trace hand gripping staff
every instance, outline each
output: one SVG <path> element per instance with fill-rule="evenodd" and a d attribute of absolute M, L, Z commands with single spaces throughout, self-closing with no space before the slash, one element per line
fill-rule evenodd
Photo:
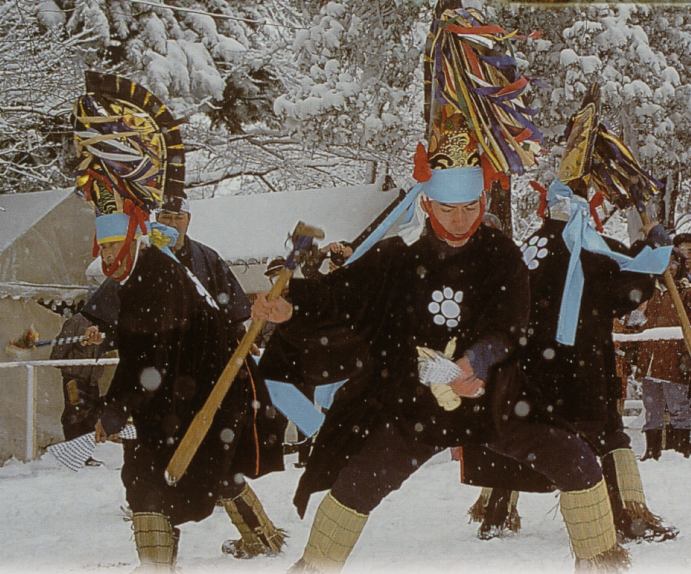
<path fill-rule="evenodd" d="M 266 321 L 262 319 L 253 321 L 219 378 L 202 408 L 196 415 L 170 461 L 165 472 L 165 479 L 170 486 L 174 485 L 182 478 L 201 443 L 209 430 L 216 412 L 230 388 L 254 342 Z M 293 274 L 301 257 L 308 253 L 314 238 L 323 239 L 324 234 L 321 230 L 299 222 L 291 237 L 293 247 L 279 276 L 268 294 L 267 300 L 273 300 L 279 297 Z"/>

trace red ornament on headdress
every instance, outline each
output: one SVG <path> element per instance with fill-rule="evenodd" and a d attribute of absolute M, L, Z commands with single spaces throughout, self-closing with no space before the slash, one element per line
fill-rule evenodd
<path fill-rule="evenodd" d="M 427 153 L 423 144 L 418 142 L 415 155 L 414 156 L 414 169 L 413 176 L 416 181 L 422 183 L 430 180 L 432 176 L 431 168 L 428 159 Z"/>
<path fill-rule="evenodd" d="M 540 218 L 544 219 L 546 216 L 546 211 L 548 206 L 547 197 L 548 190 L 536 181 L 532 180 L 529 183 L 533 188 L 540 193 L 540 202 L 537 210 L 537 214 Z"/>
<path fill-rule="evenodd" d="M 597 230 L 602 233 L 604 229 L 602 224 L 596 209 L 603 204 L 604 200 L 604 196 L 601 192 L 596 192 L 589 202 L 590 213 L 594 221 Z"/>

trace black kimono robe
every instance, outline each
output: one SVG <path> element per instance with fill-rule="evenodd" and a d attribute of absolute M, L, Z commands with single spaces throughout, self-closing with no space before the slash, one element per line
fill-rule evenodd
<path fill-rule="evenodd" d="M 127 445 L 122 475 L 127 492 L 127 500 L 134 512 L 159 512 L 168 516 L 173 525 L 190 520 L 200 520 L 211 514 L 224 481 L 232 480 L 235 473 L 256 477 L 273 470 L 282 469 L 282 424 L 278 422 L 263 382 L 252 365 L 242 369 L 216 414 L 212 426 L 185 474 L 175 487 L 168 486 L 164 478 L 165 468 L 194 417 L 203 405 L 236 346 L 228 332 L 230 325 L 215 302 L 197 279 L 181 264 L 153 247 L 142 251 L 130 277 L 119 289 L 120 307 L 117 327 L 120 361 L 107 394 L 102 421 L 107 434 L 118 432 L 131 415 L 138 434 L 135 446 Z"/>
<path fill-rule="evenodd" d="M 520 338 L 525 335 L 529 305 L 528 273 L 515 244 L 499 232 L 482 225 L 463 247 L 451 248 L 430 230 L 409 247 L 399 237 L 381 241 L 359 260 L 317 280 L 292 279 L 288 293 L 295 310 L 291 320 L 279 326 L 266 349 L 260 367 L 267 378 L 319 384 L 348 378 L 329 410 L 294 500 L 302 514 L 311 493 L 329 488 L 350 455 L 358 451 L 370 429 L 383 420 L 397 425 L 410 439 L 445 448 L 470 442 L 490 442 L 499 435 L 501 424 L 511 410 L 516 392 L 514 353 Z M 469 354 L 477 375 L 487 382 L 486 394 L 478 399 L 463 399 L 460 407 L 452 411 L 443 410 L 427 387 L 418 382 L 417 345 L 442 351 L 454 336 L 458 345 L 453 359 Z"/>
<path fill-rule="evenodd" d="M 176 254 L 177 258 L 198 278 L 216 301 L 226 317 L 232 323 L 240 323 L 250 318 L 251 305 L 248 298 L 234 274 L 216 251 L 209 247 L 186 236 L 184 244 Z"/>
<path fill-rule="evenodd" d="M 628 442 L 616 401 L 621 395 L 620 379 L 616 375 L 615 354 L 612 333 L 614 319 L 632 311 L 652 296 L 655 279 L 652 275 L 622 271 L 614 260 L 601 255 L 581 250 L 584 284 L 574 346 L 557 343 L 556 336 L 560 309 L 570 257 L 562 235 L 566 222 L 548 218 L 542 227 L 527 240 L 522 247 L 524 260 L 529 269 L 531 297 L 530 325 L 526 344 L 520 348 L 521 366 L 531 385 L 533 400 L 537 397 L 542 406 L 533 410 L 539 418 L 581 434 L 600 457 L 616 448 L 627 448 Z M 546 492 L 553 489 L 549 482 L 526 466 L 497 454 L 481 446 L 471 445 L 463 449 L 462 480 L 468 484 L 524 491 Z M 643 246 L 642 242 L 633 245 L 630 249 L 617 241 L 604 237 L 610 249 L 633 257 Z"/>
<path fill-rule="evenodd" d="M 653 295 L 655 276 L 645 274 L 622 271 L 612 259 L 583 250 L 580 255 L 585 279 L 574 346 L 569 346 L 556 342 L 557 326 L 570 255 L 562 237 L 565 221 L 548 219 L 540 230 L 527 240 L 524 249 L 524 258 L 529 267 L 531 292 L 530 335 L 522 354 L 522 364 L 528 377 L 539 387 L 556 413 L 573 422 L 586 421 L 600 421 L 618 425 L 621 419 L 617 410 L 617 400 L 621 395 L 621 385 L 616 373 L 614 344 L 612 336 L 613 319 L 628 314 Z M 643 247 L 641 243 L 630 248 L 609 238 L 604 238 L 612 250 L 632 256 Z"/>

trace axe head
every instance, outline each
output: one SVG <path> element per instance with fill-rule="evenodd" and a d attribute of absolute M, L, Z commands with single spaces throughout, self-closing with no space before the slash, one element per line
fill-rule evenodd
<path fill-rule="evenodd" d="M 314 239 L 323 239 L 325 236 L 323 230 L 300 221 L 299 220 L 291 236 L 293 247 L 286 261 L 285 267 L 292 270 L 296 269 L 298 264 L 305 260 L 309 255 Z"/>
<path fill-rule="evenodd" d="M 315 239 L 323 239 L 325 236 L 324 232 L 319 228 L 307 224 L 299 220 L 291 236 L 293 244 L 297 243 L 300 237 L 309 237 Z"/>

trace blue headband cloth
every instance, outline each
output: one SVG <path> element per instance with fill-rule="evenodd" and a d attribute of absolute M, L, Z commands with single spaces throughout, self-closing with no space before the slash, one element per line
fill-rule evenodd
<path fill-rule="evenodd" d="M 573 191 L 558 179 L 555 179 L 549 187 L 547 198 L 548 203 L 551 208 L 562 198 L 570 198 L 571 212 L 570 218 L 561 234 L 571 254 L 560 310 L 556 339 L 559 343 L 574 346 L 583 290 L 584 278 L 580 255 L 582 249 L 610 258 L 617 263 L 622 271 L 659 275 L 663 273 L 668 266 L 673 246 L 666 246 L 653 249 L 647 246 L 634 258 L 612 251 L 599 233 L 589 225 L 590 214 L 588 202 L 573 196 Z"/>
<path fill-rule="evenodd" d="M 410 223 L 414 212 L 414 202 L 423 191 L 429 199 L 442 203 L 467 203 L 479 199 L 484 189 L 484 179 L 482 167 L 477 166 L 457 168 L 437 169 L 431 170 L 432 176 L 429 180 L 415 185 L 408 193 L 404 199 L 367 238 L 354 252 L 348 259 L 346 264 L 351 263 L 368 251 L 371 247 L 383 238 L 386 233 L 405 212 L 403 223 Z"/>
<path fill-rule="evenodd" d="M 130 216 L 124 213 L 114 213 L 96 217 L 95 222 L 97 242 L 109 241 L 113 242 L 125 240 L 130 220 Z M 147 221 L 145 224 L 148 236 L 154 236 L 153 243 L 165 254 L 177 260 L 169 246 L 175 245 L 178 235 L 177 230 L 154 221 L 154 222 Z M 156 235 L 163 236 L 165 243 L 155 240 Z M 142 235 L 141 229 L 138 227 L 135 233 L 135 238 Z"/>

